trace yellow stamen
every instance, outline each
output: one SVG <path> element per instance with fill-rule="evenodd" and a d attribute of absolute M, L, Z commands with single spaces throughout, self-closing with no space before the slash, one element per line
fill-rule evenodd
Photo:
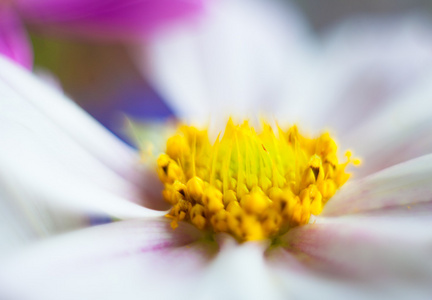
<path fill-rule="evenodd" d="M 313 139 L 302 136 L 295 125 L 285 131 L 278 127 L 276 135 L 269 124 L 262 122 L 263 130 L 258 133 L 246 121 L 241 125 L 236 125 L 230 119 L 222 137 L 219 135 L 214 143 L 210 142 L 207 131 L 190 126 L 180 126 L 177 134 L 168 139 L 166 153 L 158 156 L 158 174 L 165 187 L 163 193 L 164 199 L 173 205 L 167 217 L 172 219 L 171 227 L 176 228 L 179 221 L 186 221 L 194 224 L 197 228 L 214 232 L 225 232 L 233 235 L 240 241 L 254 240 L 275 237 L 294 227 L 308 223 L 311 215 L 319 215 L 326 203 L 350 177 L 344 170 L 348 164 L 359 165 L 361 160 L 353 159 L 350 151 L 346 151 L 347 162 L 339 163 L 336 153 L 337 145 L 327 132 Z"/>

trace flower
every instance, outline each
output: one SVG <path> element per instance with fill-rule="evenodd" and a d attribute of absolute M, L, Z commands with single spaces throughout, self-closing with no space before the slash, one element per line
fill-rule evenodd
<path fill-rule="evenodd" d="M 32 53 L 21 19 L 33 25 L 55 33 L 102 39 L 108 39 L 127 40 L 141 38 L 149 35 L 177 19 L 193 14 L 203 8 L 200 0 L 182 1 L 170 0 L 148 1 L 105 1 L 95 0 L 91 1 L 75 0 L 65 0 L 61 1 L 55 0 L 10 0 L 0 4 L 0 52 L 28 68 L 32 67 Z"/>
<path fill-rule="evenodd" d="M 16 14 L 12 10 L 5 7 L 0 7 L 0 53 L 13 60 L 30 69 L 32 65 L 33 58 L 32 53 L 30 49 L 29 42 L 27 37 L 24 33 L 24 28 Z"/>
<path fill-rule="evenodd" d="M 242 116 L 258 111 L 279 121 L 298 122 L 304 130 L 314 133 L 326 128 L 337 135 L 342 149 L 352 148 L 365 164 L 356 171 L 357 178 L 415 157 L 430 153 L 428 139 L 427 120 L 422 117 L 423 104 L 416 105 L 398 100 L 415 89 L 429 75 L 432 64 L 432 23 L 422 15 L 410 14 L 384 18 L 369 16 L 344 21 L 335 28 L 318 36 L 313 33 L 294 7 L 287 7 L 269 2 L 236 0 L 232 1 L 220 1 L 202 17 L 198 27 L 195 23 L 175 28 L 153 38 L 152 44 L 146 43 L 146 57 L 141 49 L 134 49 L 137 60 L 175 112 L 183 119 L 192 119 L 203 122 L 217 115 L 224 115 L 226 111 Z M 357 138 L 365 135 L 373 146 Z M 420 126 L 414 119 L 425 120 L 424 126 Z"/>
<path fill-rule="evenodd" d="M 327 132 L 315 138 L 309 138 L 302 135 L 296 125 L 284 131 L 278 124 L 274 129 L 262 119 L 260 132 L 247 121 L 238 126 L 230 118 L 221 136 L 221 132 L 213 143 L 210 139 L 208 130 L 200 130 L 193 126 L 180 126 L 176 134 L 167 139 L 165 150 L 157 159 L 157 172 L 160 179 L 164 184 L 163 197 L 172 207 L 166 216 L 172 219 L 171 228 L 176 229 L 179 221 L 188 221 L 200 229 L 212 233 L 229 233 L 240 242 L 268 239 L 275 241 L 290 229 L 299 226 L 308 224 L 312 215 L 316 216 L 321 213 L 324 205 L 349 178 L 345 168 L 351 163 L 359 165 L 361 161 L 351 159 L 352 153 L 347 151 L 347 161 L 343 163 L 338 161 L 336 143 Z M 142 156 L 146 158 L 145 151 Z"/>
<path fill-rule="evenodd" d="M 0 157 L 2 185 L 2 197 L 16 197 L 36 203 L 49 203 L 85 211 L 110 213 L 120 219 L 134 218 L 78 231 L 54 238 L 4 260 L 0 272 L 0 292 L 4 298 L 35 299 L 118 298 L 132 299 L 153 298 L 255 299 L 318 298 L 412 298 L 425 299 L 431 294 L 430 280 L 432 276 L 430 253 L 431 232 L 426 229 L 430 227 L 432 158 L 430 154 L 408 160 L 431 150 L 429 142 L 431 77 L 424 77 L 386 103 L 390 106 L 351 131 L 354 150 L 363 146 L 365 174 L 347 184 L 329 202 L 314 223 L 292 229 L 274 246 L 265 241 L 238 243 L 228 236 L 219 235 L 217 243 L 209 241 L 202 232 L 187 223 L 179 222 L 176 230 L 171 229 L 169 220 L 156 216 L 165 214 L 133 203 L 142 200 L 150 200 L 144 206 L 154 205 L 149 198 L 142 197 L 143 185 L 153 185 L 140 174 L 137 154 L 104 130 L 68 99 L 45 86 L 26 71 L 0 57 L 0 100 L 3 108 L 0 112 L 2 149 Z M 346 108 L 333 114 L 339 116 L 350 113 Z M 306 119 L 314 121 L 314 111 L 309 111 Z M 387 165 L 400 161 L 406 161 L 385 169 Z"/>

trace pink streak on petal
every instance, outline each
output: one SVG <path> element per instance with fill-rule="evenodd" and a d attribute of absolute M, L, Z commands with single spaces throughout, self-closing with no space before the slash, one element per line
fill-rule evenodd
<path fill-rule="evenodd" d="M 180 299 L 193 292 L 191 283 L 197 281 L 217 250 L 216 244 L 200 242 L 201 233 L 189 224 L 181 223 L 176 230 L 171 230 L 168 219 L 163 218 L 150 220 L 141 220 L 113 223 L 84 230 L 57 238 L 35 247 L 8 261 L 0 271 L 0 286 L 5 287 L 6 292 L 15 295 L 17 299 Z M 0 289 L 0 296 L 4 296 L 5 291 Z M 24 283 L 27 289 L 21 289 Z"/>
<path fill-rule="evenodd" d="M 337 216 L 349 214 L 359 214 L 372 213 L 385 215 L 389 210 L 403 214 L 409 215 L 414 205 L 421 205 L 425 212 L 431 213 L 430 206 L 426 205 L 432 203 L 432 187 L 430 183 L 432 178 L 432 153 L 389 168 L 375 174 L 359 180 L 350 182 L 339 191 L 325 206 L 322 216 Z"/>
<path fill-rule="evenodd" d="M 28 69 L 32 69 L 33 57 L 32 52 L 30 44 L 22 24 L 18 17 L 14 13 L 14 12 L 6 7 L 0 7 L 0 53 L 6 56 Z"/>
<path fill-rule="evenodd" d="M 271 266 L 278 267 L 282 266 L 283 268 L 288 269 L 299 274 L 303 274 L 308 272 L 310 270 L 298 259 L 297 255 L 287 251 L 281 246 L 271 248 L 266 251 L 265 256 L 267 263 Z"/>
<path fill-rule="evenodd" d="M 428 299 L 431 294 L 430 284 L 418 282 L 411 283 L 407 281 L 401 282 L 387 278 L 382 278 L 377 281 L 375 276 L 371 279 L 354 278 L 345 274 L 338 274 L 328 269 L 319 268 L 319 263 L 317 260 L 309 261 L 306 254 L 295 253 L 293 249 L 277 247 L 269 251 L 267 260 L 275 281 L 279 282 L 279 288 L 283 291 L 284 299 L 348 299 L 352 300 L 375 299 Z"/>
<path fill-rule="evenodd" d="M 431 226 L 430 218 L 409 219 L 396 217 L 360 217 L 331 218 L 321 219 L 320 223 L 307 225 L 293 229 L 284 236 L 284 240 L 288 245 L 285 249 L 300 260 L 304 265 L 314 270 L 330 275 L 348 277 L 366 280 L 380 280 L 386 278 L 396 278 L 419 283 L 424 283 L 432 278 L 432 268 L 430 246 L 432 235 L 427 229 Z"/>
<path fill-rule="evenodd" d="M 200 11 L 203 5 L 202 0 L 92 0 L 18 0 L 17 5 L 20 12 L 26 20 L 36 25 L 51 26 L 50 31 L 67 32 L 91 37 L 110 38 L 130 38 L 138 36 L 150 34 L 164 25 L 180 18 L 188 17 Z"/>

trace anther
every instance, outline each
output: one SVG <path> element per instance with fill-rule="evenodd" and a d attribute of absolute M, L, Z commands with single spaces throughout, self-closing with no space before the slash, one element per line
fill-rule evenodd
<path fill-rule="evenodd" d="M 157 163 L 157 170 L 160 180 L 164 183 L 163 198 L 173 205 L 167 217 L 172 218 L 171 227 L 176 228 L 181 221 L 188 221 L 201 230 L 229 233 L 240 241 L 271 238 L 284 233 L 291 228 L 308 223 L 310 216 L 320 214 L 325 204 L 348 179 L 350 175 L 345 172 L 345 167 L 349 164 L 360 164 L 359 159 L 352 159 L 351 151 L 346 153 L 347 161 L 340 164 L 336 155 L 337 145 L 327 132 L 315 139 L 308 138 L 301 135 L 296 125 L 285 131 L 277 126 L 277 136 L 269 124 L 263 123 L 263 131 L 259 134 L 246 121 L 241 125 L 235 125 L 231 119 L 227 125 L 223 136 L 219 135 L 215 143 L 211 144 L 206 130 L 199 130 L 195 127 L 181 126 L 177 134 L 168 139 L 166 153 L 159 156 Z"/>

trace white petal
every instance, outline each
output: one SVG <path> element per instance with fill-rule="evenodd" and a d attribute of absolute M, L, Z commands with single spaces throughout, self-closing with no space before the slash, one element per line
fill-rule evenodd
<path fill-rule="evenodd" d="M 196 283 L 217 248 L 214 243 L 197 242 L 202 236 L 200 232 L 190 225 L 182 224 L 175 230 L 171 230 L 168 218 L 151 221 L 125 221 L 94 227 L 53 239 L 3 262 L 0 272 L 0 293 L 3 299 L 102 299 L 188 299 L 199 287 Z"/>
<path fill-rule="evenodd" d="M 358 171 L 358 176 L 362 176 L 418 156 L 432 152 L 431 132 L 432 124 L 432 101 L 430 100 L 432 96 L 432 73 L 427 77 L 419 81 L 417 85 L 394 101 L 386 110 L 372 118 L 347 135 L 344 139 L 344 144 L 349 145 L 354 149 L 356 154 L 363 158 L 364 164 Z"/>
<path fill-rule="evenodd" d="M 377 211 L 382 214 L 386 214 L 387 210 L 397 209 L 402 212 L 410 213 L 410 209 L 418 205 L 431 203 L 432 199 L 431 195 L 432 191 L 432 154 L 425 156 L 400 164 L 365 178 L 347 183 L 326 205 L 322 214 L 324 216 L 330 216 Z M 425 212 L 431 213 L 430 208 Z M 428 206 L 420 206 L 425 208 Z"/>
<path fill-rule="evenodd" d="M 136 157 L 132 150 L 90 117 L 87 114 L 68 98 L 51 87 L 43 83 L 30 73 L 14 65 L 0 56 L 0 90 L 2 98 L 2 116 L 14 118 L 18 109 L 24 109 L 24 111 L 16 116 L 21 122 L 25 122 L 27 117 L 33 117 L 33 115 L 26 116 L 31 113 L 35 115 L 36 120 L 30 120 L 27 122 L 36 122 L 40 119 L 44 118 L 44 123 L 55 127 L 79 146 L 83 148 L 104 164 L 108 166 L 119 175 L 131 181 L 136 181 Z"/>
<path fill-rule="evenodd" d="M 432 179 L 432 153 L 431 154 L 397 165 L 365 178 L 349 182 L 327 203 L 322 214 L 324 216 L 331 216 L 360 213 L 368 213 L 385 214 L 391 210 L 396 210 L 402 213 L 410 214 L 412 209 L 419 205 L 423 209 L 425 213 L 431 213 L 430 208 L 426 209 L 432 201 L 431 195 L 432 191 L 432 187 L 430 183 Z"/>
<path fill-rule="evenodd" d="M 2 155 L 0 158 L 3 176 L 9 176 L 11 181 L 15 187 L 20 187 L 19 193 L 25 194 L 24 201 L 39 201 L 43 203 L 50 203 L 51 205 L 70 209 L 73 211 L 84 213 L 94 213 L 98 214 L 105 213 L 120 218 L 133 218 L 155 216 L 160 216 L 166 213 L 148 209 L 129 201 L 133 196 L 137 197 L 139 195 L 137 190 L 125 191 L 123 195 L 114 193 L 78 176 L 68 170 L 62 165 L 63 161 L 54 161 L 54 159 L 47 156 L 44 148 L 38 149 L 36 145 L 32 144 L 33 148 L 6 147 L 2 149 Z M 126 192 L 131 193 L 136 192 L 136 195 L 128 195 Z M 17 158 L 14 161 L 10 158 L 16 155 Z M 33 152 L 28 153 L 28 149 L 32 149 Z M 15 142 L 12 146 L 17 146 Z M 11 202 L 15 199 L 9 199 Z M 24 144 L 23 147 L 28 146 Z"/>
<path fill-rule="evenodd" d="M 285 249 L 280 247 L 270 250 L 267 254 L 267 260 L 275 279 L 280 283 L 280 288 L 286 299 L 375 299 L 379 300 L 386 299 L 427 299 L 430 294 L 430 289 L 423 287 L 422 289 L 414 284 L 410 284 L 404 281 L 387 280 L 383 280 L 372 282 L 364 282 L 360 280 L 347 277 L 338 277 L 331 272 L 320 270 L 313 266 L 314 260 L 308 265 L 308 256 L 301 253 L 296 253 L 291 249 Z M 296 262 L 297 267 L 292 269 L 292 261 Z"/>
<path fill-rule="evenodd" d="M 6 206 L 29 205 L 28 209 L 33 210 L 37 207 L 45 211 L 44 207 L 48 202 L 53 208 L 72 209 L 71 214 L 79 212 L 107 213 L 120 218 L 151 216 L 159 215 L 164 213 L 149 210 L 131 202 L 140 200 L 141 186 L 130 181 L 144 181 L 137 169 L 138 163 L 137 155 L 111 135 L 62 94 L 38 81 L 34 76 L 25 70 L 0 57 L 0 137 L 2 144 L 0 151 L 0 178 L 7 178 L 7 185 L 2 193 L 8 196 L 1 200 L 7 202 Z M 14 199 L 26 199 L 20 202 Z"/>
<path fill-rule="evenodd" d="M 26 190 L 19 186 L 13 183 L 11 178 L 1 176 L 0 184 L 0 257 L 5 257 L 20 248 L 39 238 L 89 225 L 89 218 L 82 214 L 78 214 L 59 208 L 54 209 L 48 205 L 44 205 L 40 202 L 30 201 L 26 198 Z"/>
<path fill-rule="evenodd" d="M 427 19 L 419 15 L 412 15 L 408 16 L 394 16 L 375 18 L 371 17 L 353 18 L 339 24 L 329 34 L 324 36 L 324 71 L 326 75 L 322 78 L 330 88 L 331 95 L 321 95 L 318 102 L 322 103 L 324 98 L 329 98 L 322 112 L 327 115 L 322 125 L 337 129 L 339 133 L 345 133 L 349 135 L 351 130 L 366 120 L 382 110 L 391 109 L 395 97 L 414 86 L 417 82 L 430 73 L 432 65 L 432 23 Z"/>
<path fill-rule="evenodd" d="M 432 77 L 432 23 L 427 19 L 418 15 L 401 17 L 373 18 L 361 18 L 342 23 L 327 37 L 325 50 L 327 54 L 325 55 L 327 74 L 324 78 L 327 86 L 330 86 L 330 96 L 323 92 L 319 102 L 323 102 L 322 98 L 331 99 L 321 111 L 327 116 L 320 125 L 329 127 L 337 131 L 343 142 L 342 148 L 351 147 L 366 163 L 357 171 L 357 176 L 362 176 L 411 158 L 431 152 L 432 148 L 430 135 L 431 105 L 430 97 L 432 92 L 430 88 Z"/>
<path fill-rule="evenodd" d="M 352 216 L 348 217 L 328 218 L 319 218 L 316 223 L 292 229 L 283 237 L 287 244 L 287 250 L 301 259 L 304 264 L 313 269 L 323 271 L 335 276 L 344 276 L 353 280 L 377 282 L 395 280 L 405 281 L 407 285 L 417 284 L 424 289 L 431 288 L 428 283 L 432 278 L 432 265 L 430 249 L 432 241 L 432 233 L 429 229 L 432 224 L 432 220 L 428 218 L 419 218 L 383 217 Z"/>
<path fill-rule="evenodd" d="M 141 62 L 144 73 L 150 76 L 156 85 L 180 117 L 200 121 L 197 117 L 207 121 L 209 117 L 213 119 L 230 114 L 242 116 L 267 112 L 275 113 L 274 107 L 283 98 L 281 94 L 287 84 L 296 88 L 296 79 L 303 70 L 302 58 L 309 50 L 307 29 L 296 10 L 286 5 L 280 5 L 273 1 L 221 0 L 223 1 L 209 1 L 206 13 L 202 18 L 193 23 L 156 37 L 146 49 L 149 53 L 148 61 L 140 50 L 136 56 Z"/>
<path fill-rule="evenodd" d="M 206 269 L 201 281 L 196 289 L 196 294 L 192 294 L 192 299 L 204 299 L 208 300 L 225 299 L 282 299 L 278 285 L 273 280 L 272 275 L 267 267 L 263 253 L 268 243 L 250 242 L 239 244 L 230 236 L 224 236 L 225 240 L 217 256 Z"/>

